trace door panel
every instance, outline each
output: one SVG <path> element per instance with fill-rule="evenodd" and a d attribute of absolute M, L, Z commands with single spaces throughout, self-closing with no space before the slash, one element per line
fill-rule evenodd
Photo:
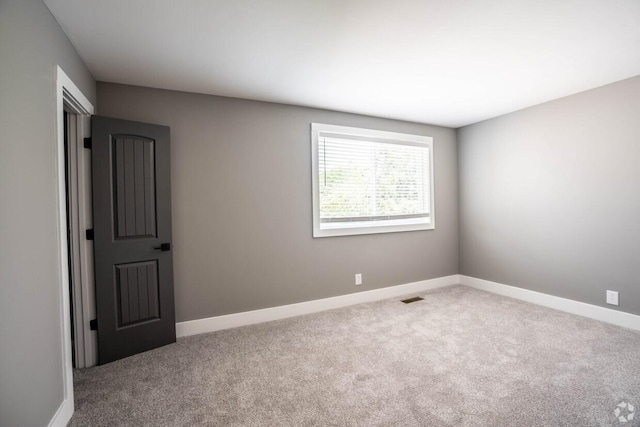
<path fill-rule="evenodd" d="M 141 322 L 158 319 L 160 310 L 158 296 L 158 284 L 157 275 L 158 265 L 156 261 L 148 261 L 144 262 L 116 265 L 116 289 L 117 291 L 118 327 L 122 327 Z"/>
<path fill-rule="evenodd" d="M 98 337 L 98 363 L 102 364 L 157 347 L 175 342 L 175 324 L 171 243 L 171 224 L 169 127 L 94 116 L 92 120 L 92 150 L 95 266 Z"/>
<path fill-rule="evenodd" d="M 115 222 L 116 238 L 141 237 L 156 237 L 155 171 L 155 141 L 128 135 L 114 135 L 113 172 L 115 179 L 115 198 L 114 202 L 116 206 L 114 218 Z"/>

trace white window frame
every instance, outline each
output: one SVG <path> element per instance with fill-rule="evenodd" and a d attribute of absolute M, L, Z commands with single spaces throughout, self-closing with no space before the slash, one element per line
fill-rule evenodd
<path fill-rule="evenodd" d="M 425 230 L 435 230 L 434 198 L 433 138 L 428 136 L 407 134 L 368 129 L 316 123 L 311 123 L 312 180 L 313 238 L 324 237 L 371 234 Z M 411 220 L 403 220 L 385 221 L 380 223 L 372 222 L 351 226 L 340 225 L 329 228 L 321 227 L 320 212 L 319 156 L 318 151 L 320 137 L 324 134 L 337 134 L 348 139 L 352 137 L 362 137 L 382 141 L 386 140 L 392 143 L 399 143 L 406 142 L 412 145 L 420 144 L 426 146 L 429 151 L 429 181 L 430 189 L 429 193 L 430 213 L 428 223 L 411 223 Z"/>

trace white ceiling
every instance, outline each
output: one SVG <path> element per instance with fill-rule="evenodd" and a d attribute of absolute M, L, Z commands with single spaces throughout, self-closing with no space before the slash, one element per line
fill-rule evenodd
<path fill-rule="evenodd" d="M 97 80 L 315 107 L 446 126 L 457 127 L 640 74 L 640 0 L 627 0 L 275 0 L 44 0 Z"/>

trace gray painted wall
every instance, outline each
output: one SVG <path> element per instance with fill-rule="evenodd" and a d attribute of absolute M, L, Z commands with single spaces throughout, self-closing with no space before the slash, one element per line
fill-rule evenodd
<path fill-rule="evenodd" d="M 460 273 L 602 306 L 606 289 L 618 290 L 620 294 L 620 310 L 640 315 L 640 111 L 640 76 L 459 129 L 460 231 Z"/>
<path fill-rule="evenodd" d="M 98 83 L 98 108 L 101 115 L 171 126 L 172 150 L 172 185 L 175 287 L 177 321 L 184 321 L 323 298 L 455 274 L 458 270 L 457 160 L 455 131 L 451 129 L 292 106 L 103 83 Z M 435 166 L 436 230 L 428 231 L 312 239 L 310 122 L 316 122 L 428 135 L 434 137 Z M 354 287 L 354 273 L 363 273 L 364 285 Z"/>
<path fill-rule="evenodd" d="M 46 426 L 62 402 L 63 393 L 61 349 L 62 331 L 59 316 L 57 227 L 55 70 L 58 63 L 90 100 L 95 103 L 95 82 L 45 5 L 39 0 L 1 0 L 0 5 L 0 341 L 0 426 Z"/>

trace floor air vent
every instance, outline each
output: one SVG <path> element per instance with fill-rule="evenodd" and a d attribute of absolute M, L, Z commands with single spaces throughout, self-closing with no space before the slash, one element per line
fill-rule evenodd
<path fill-rule="evenodd" d="M 410 299 L 401 300 L 401 301 L 406 304 L 411 303 L 418 301 L 420 301 L 424 299 L 425 298 L 419 297 L 408 298 Z"/>

